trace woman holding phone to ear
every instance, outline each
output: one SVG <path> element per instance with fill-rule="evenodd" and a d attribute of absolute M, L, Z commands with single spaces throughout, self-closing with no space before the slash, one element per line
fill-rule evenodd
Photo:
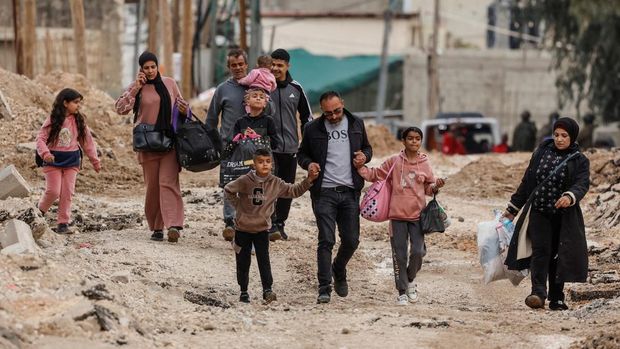
<path fill-rule="evenodd" d="M 163 230 L 167 228 L 168 242 L 178 242 L 184 221 L 184 213 L 179 181 L 180 168 L 176 158 L 176 151 L 173 149 L 167 152 L 138 152 L 138 160 L 142 167 L 146 189 L 145 204 L 145 213 L 149 228 L 152 232 L 151 240 L 158 241 L 163 241 L 164 237 Z M 132 111 L 134 112 L 134 123 L 141 124 L 154 125 L 156 130 L 172 135 L 172 113 L 174 105 L 178 107 L 180 114 L 185 115 L 188 105 L 181 95 L 174 79 L 160 76 L 158 60 L 155 54 L 145 51 L 139 57 L 140 70 L 135 79 L 118 99 L 115 104 L 116 110 L 119 114 L 125 115 Z"/>

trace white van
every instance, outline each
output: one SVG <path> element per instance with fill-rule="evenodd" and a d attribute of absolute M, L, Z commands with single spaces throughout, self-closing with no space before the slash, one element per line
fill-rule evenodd
<path fill-rule="evenodd" d="M 494 118 L 486 117 L 479 113 L 440 113 L 433 119 L 429 119 L 422 122 L 421 128 L 424 133 L 424 147 L 429 151 L 434 150 L 441 151 L 442 147 L 442 141 L 444 133 L 451 131 L 458 133 L 461 138 L 467 154 L 490 152 L 494 145 L 500 144 L 501 138 L 498 121 Z"/>

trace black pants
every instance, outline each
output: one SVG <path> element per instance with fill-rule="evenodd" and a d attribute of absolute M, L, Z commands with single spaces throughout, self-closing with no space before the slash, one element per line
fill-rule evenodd
<path fill-rule="evenodd" d="M 359 244 L 359 232 L 360 228 L 359 213 L 359 192 L 351 190 L 343 192 L 337 192 L 332 189 L 322 189 L 320 195 L 312 198 L 312 205 L 319 232 L 318 237 L 317 260 L 318 269 L 319 293 L 331 292 L 332 270 L 332 250 L 335 244 L 335 231 L 337 223 L 341 243 L 333 263 L 333 277 L 339 280 L 346 279 L 346 266 Z"/>
<path fill-rule="evenodd" d="M 242 292 L 248 291 L 249 275 L 249 271 L 251 263 L 251 255 L 252 245 L 254 245 L 263 290 L 271 289 L 273 283 L 269 255 L 269 245 L 268 232 L 250 233 L 239 231 L 237 229 L 234 240 L 235 244 L 241 248 L 240 252 L 236 254 L 236 258 L 237 280 Z"/>
<path fill-rule="evenodd" d="M 558 255 L 559 238 L 561 227 L 561 215 L 544 214 L 533 209 L 530 214 L 528 230 L 528 235 L 532 243 L 532 254 L 530 267 L 531 273 L 532 293 L 550 301 L 564 300 L 564 282 L 558 282 L 556 278 Z M 547 278 L 549 283 L 549 291 L 547 295 Z"/>
<path fill-rule="evenodd" d="M 273 153 L 275 164 L 275 175 L 283 180 L 287 183 L 294 183 L 295 179 L 297 164 L 296 154 L 280 153 Z M 279 198 L 276 203 L 274 215 L 272 217 L 273 224 L 281 224 L 283 225 L 288 218 L 292 199 Z"/>

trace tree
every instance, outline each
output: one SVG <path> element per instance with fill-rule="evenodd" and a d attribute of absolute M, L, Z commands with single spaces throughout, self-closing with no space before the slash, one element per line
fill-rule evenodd
<path fill-rule="evenodd" d="M 578 111 L 583 100 L 587 102 L 589 108 L 608 122 L 620 120 L 620 44 L 620 0 L 591 1 L 587 0 L 528 0 L 528 4 L 539 15 L 545 26 L 545 44 L 553 53 L 553 67 L 558 73 L 556 84 L 560 106 L 573 102 Z"/>

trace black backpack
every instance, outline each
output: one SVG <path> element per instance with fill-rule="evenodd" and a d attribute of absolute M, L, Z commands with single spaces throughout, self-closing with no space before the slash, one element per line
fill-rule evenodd
<path fill-rule="evenodd" d="M 199 172 L 209 170 L 217 167 L 220 163 L 221 145 L 221 141 L 219 133 L 216 129 L 210 129 L 192 113 L 188 110 L 189 117 L 183 122 L 177 125 L 175 137 L 175 146 L 178 162 L 182 168 L 186 169 L 193 172 Z"/>

